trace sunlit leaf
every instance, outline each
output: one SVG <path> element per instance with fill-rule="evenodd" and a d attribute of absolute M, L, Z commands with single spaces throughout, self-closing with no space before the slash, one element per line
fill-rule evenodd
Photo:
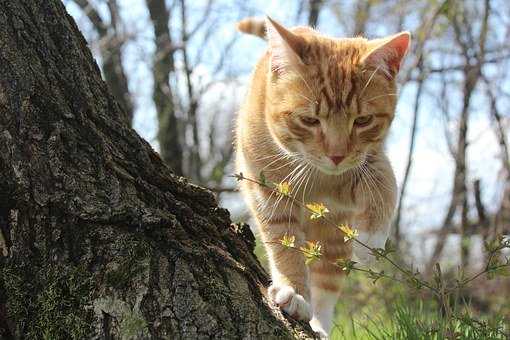
<path fill-rule="evenodd" d="M 308 203 L 310 204 L 306 204 L 306 206 L 310 211 L 311 212 L 310 219 L 318 219 L 325 216 L 325 214 L 329 212 L 328 208 L 322 203 Z"/>
<path fill-rule="evenodd" d="M 293 235 L 288 235 L 286 233 L 280 241 L 281 244 L 286 247 L 291 248 L 295 247 L 295 236 Z"/>
<path fill-rule="evenodd" d="M 279 194 L 283 195 L 284 196 L 288 196 L 290 193 L 290 187 L 288 182 L 282 181 L 284 182 L 276 183 L 275 182 L 275 187 Z"/>
<path fill-rule="evenodd" d="M 342 269 L 346 274 L 347 275 L 354 269 L 357 262 L 353 261 L 349 259 L 337 259 L 336 261 L 336 265 Z"/>
<path fill-rule="evenodd" d="M 307 247 L 301 247 L 300 249 L 303 253 L 305 257 L 305 264 L 309 265 L 312 261 L 317 260 L 322 256 L 321 249 L 321 245 L 318 241 L 316 242 L 308 241 L 307 243 Z"/>
<path fill-rule="evenodd" d="M 349 226 L 345 224 L 343 224 L 337 227 L 345 234 L 344 237 L 344 242 L 348 242 L 348 241 L 353 239 L 359 236 L 359 232 L 355 229 L 353 229 Z"/>

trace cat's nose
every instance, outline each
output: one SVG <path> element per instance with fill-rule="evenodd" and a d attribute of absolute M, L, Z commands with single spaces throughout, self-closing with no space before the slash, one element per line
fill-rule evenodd
<path fill-rule="evenodd" d="M 329 157 L 334 164 L 337 165 L 345 158 L 345 156 L 339 155 L 331 155 L 333 156 L 329 156 Z"/>

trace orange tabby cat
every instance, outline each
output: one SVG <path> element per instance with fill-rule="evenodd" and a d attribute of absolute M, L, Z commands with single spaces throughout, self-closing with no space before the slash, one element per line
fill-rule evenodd
<path fill-rule="evenodd" d="M 267 29 L 268 50 L 257 64 L 246 100 L 238 116 L 236 133 L 237 171 L 256 179 L 262 171 L 269 182 L 289 182 L 292 194 L 306 202 L 322 202 L 329 210 L 328 217 L 339 224 L 349 224 L 360 232 L 358 239 L 374 247 L 383 247 L 388 234 L 396 198 L 396 185 L 393 171 L 385 154 L 383 144 L 394 115 L 396 100 L 395 77 L 410 44 L 410 34 L 403 32 L 383 39 L 369 40 L 360 37 L 339 39 L 323 36 L 309 27 L 297 27 L 289 30 L 269 18 L 264 23 L 253 19 L 247 19 L 238 24 L 241 31 L 261 36 Z M 287 313 L 298 319 L 309 320 L 313 329 L 326 336 L 331 329 L 334 307 L 339 296 L 342 270 L 331 264 L 340 258 L 348 258 L 352 255 L 359 261 L 366 263 L 373 257 L 364 248 L 345 243 L 341 232 L 321 219 L 310 220 L 309 213 L 287 199 L 253 183 L 242 181 L 241 186 L 242 192 L 259 225 L 259 229 L 267 252 L 271 270 L 272 284 L 268 291 L 269 297 Z M 295 246 L 300 247 L 308 241 L 318 241 L 322 247 L 322 258 L 306 266 L 301 252 L 282 246 L 280 242 L 284 235 L 295 236 Z"/>

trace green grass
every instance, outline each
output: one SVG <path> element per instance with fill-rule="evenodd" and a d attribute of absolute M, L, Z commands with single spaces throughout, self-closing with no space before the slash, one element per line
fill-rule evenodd
<path fill-rule="evenodd" d="M 442 316 L 439 304 L 430 295 L 423 291 L 416 291 L 402 284 L 384 279 L 378 280 L 375 285 L 364 273 L 354 272 L 345 280 L 341 298 L 336 307 L 335 325 L 330 335 L 333 340 L 348 339 L 373 340 L 439 340 L 443 339 L 474 340 L 505 340 L 510 339 L 510 298 L 487 293 L 486 300 L 488 307 L 482 312 L 472 307 L 468 301 L 457 301 L 453 304 L 455 317 L 448 320 Z M 267 256 L 258 238 L 255 253 L 261 262 L 267 269 Z"/>
<path fill-rule="evenodd" d="M 485 321 L 476 320 L 466 316 L 447 323 L 434 311 L 421 300 L 412 301 L 401 298 L 390 306 L 382 307 L 367 306 L 355 314 L 346 313 L 350 299 L 346 299 L 337 305 L 337 315 L 334 328 L 331 333 L 331 339 L 392 340 L 421 340 L 460 339 L 464 340 L 499 339 L 507 339 L 509 329 L 502 318 Z"/>

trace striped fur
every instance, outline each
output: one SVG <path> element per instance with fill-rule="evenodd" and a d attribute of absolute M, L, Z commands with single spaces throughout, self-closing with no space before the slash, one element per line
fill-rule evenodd
<path fill-rule="evenodd" d="M 289 30 L 269 19 L 264 23 L 257 19 L 249 18 L 238 23 L 241 31 L 261 36 L 267 26 L 268 51 L 256 65 L 246 100 L 238 114 L 236 132 L 236 170 L 255 179 L 263 171 L 269 183 L 289 182 L 293 196 L 305 203 L 322 201 L 330 210 L 328 218 L 338 224 L 348 224 L 357 229 L 367 243 L 378 247 L 387 235 L 396 200 L 396 184 L 390 164 L 384 153 L 383 143 L 394 116 L 396 101 L 395 75 L 408 47 L 409 35 L 405 32 L 388 38 L 371 41 L 363 38 L 338 39 L 326 37 L 308 27 L 299 27 Z M 241 189 L 246 201 L 258 223 L 261 236 L 268 254 L 273 282 L 270 290 L 273 301 L 296 318 L 308 320 L 313 316 L 312 326 L 325 334 L 329 331 L 332 307 L 321 302 L 339 296 L 343 271 L 333 264 L 338 258 L 350 258 L 353 250 L 338 229 L 322 220 L 310 220 L 308 212 L 300 205 L 249 182 L 241 182 Z M 322 246 L 323 258 L 306 267 L 301 253 L 295 250 L 284 248 L 279 241 L 286 235 L 295 236 L 295 247 L 303 246 L 306 241 L 318 241 Z M 332 155 L 345 157 L 337 166 L 329 159 Z M 366 254 L 354 249 L 354 253 L 363 260 L 368 260 Z"/>

